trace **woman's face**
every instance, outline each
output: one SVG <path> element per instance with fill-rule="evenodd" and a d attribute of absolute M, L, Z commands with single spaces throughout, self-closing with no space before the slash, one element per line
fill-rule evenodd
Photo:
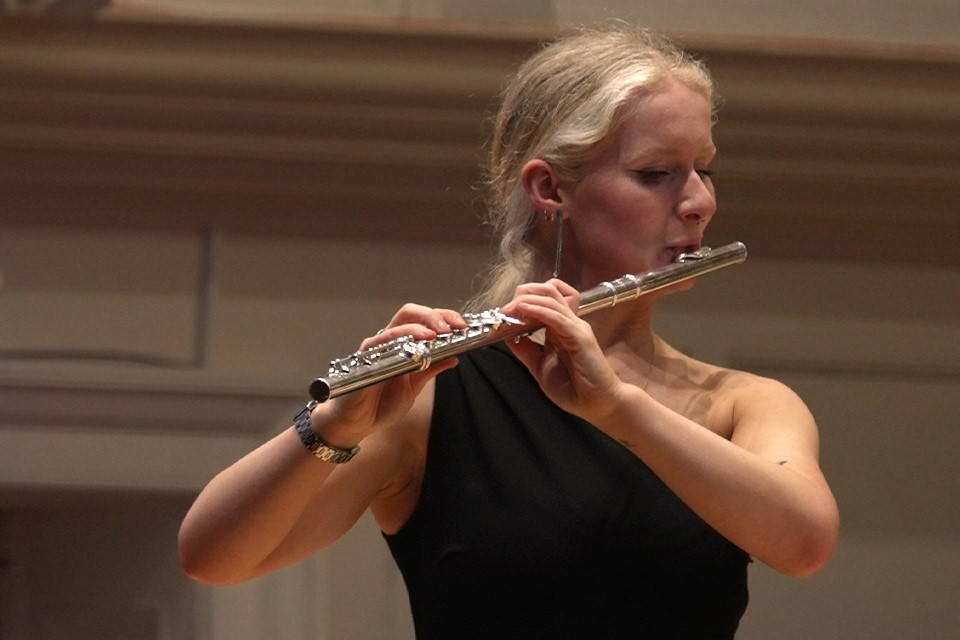
<path fill-rule="evenodd" d="M 582 289 L 630 273 L 638 273 L 670 264 L 680 252 L 699 249 L 703 232 L 716 210 L 715 194 L 708 168 L 716 152 L 712 137 L 712 111 L 708 98 L 678 81 L 672 81 L 664 90 L 634 99 L 628 105 L 622 125 L 575 182 L 559 186 L 562 209 L 567 221 L 564 242 L 565 259 L 560 275 Z"/>

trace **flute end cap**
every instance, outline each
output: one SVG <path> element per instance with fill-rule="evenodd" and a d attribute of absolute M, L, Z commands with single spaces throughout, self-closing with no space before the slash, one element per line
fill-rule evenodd
<path fill-rule="evenodd" d="M 320 403 L 322 403 L 329 399 L 330 395 L 330 385 L 322 378 L 317 378 L 310 384 L 309 391 L 310 397 Z"/>

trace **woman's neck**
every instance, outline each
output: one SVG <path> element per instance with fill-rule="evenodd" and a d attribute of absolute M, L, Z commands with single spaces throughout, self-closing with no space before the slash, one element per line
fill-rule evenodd
<path fill-rule="evenodd" d="M 652 360 L 657 338 L 652 329 L 653 300 L 637 300 L 622 303 L 616 306 L 590 315 L 585 318 L 592 326 L 599 345 L 605 351 L 612 348 L 625 348 L 648 360 Z"/>

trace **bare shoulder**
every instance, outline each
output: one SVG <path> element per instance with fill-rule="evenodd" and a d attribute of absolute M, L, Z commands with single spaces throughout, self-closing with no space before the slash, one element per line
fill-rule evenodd
<path fill-rule="evenodd" d="M 799 401 L 799 397 L 788 386 L 777 380 L 748 372 L 701 361 L 665 345 L 664 350 L 668 356 L 681 363 L 686 375 L 692 382 L 708 391 L 718 393 L 734 401 L 751 404 L 755 401 Z"/>
<path fill-rule="evenodd" d="M 706 363 L 671 349 L 670 355 L 674 358 L 674 368 L 683 371 L 683 376 L 696 391 L 695 396 L 703 406 L 702 421 L 716 432 L 748 449 L 758 452 L 783 444 L 814 452 L 817 447 L 817 428 L 812 415 L 804 402 L 797 393 L 781 381 L 748 372 Z M 698 404 L 690 402 L 685 406 L 690 407 Z M 701 416 L 692 411 L 694 419 Z"/>
<path fill-rule="evenodd" d="M 723 386 L 731 401 L 735 422 L 765 416 L 779 415 L 785 418 L 789 417 L 793 420 L 812 421 L 812 416 L 803 400 L 793 389 L 779 380 L 739 370 L 725 369 L 728 373 Z"/>
<path fill-rule="evenodd" d="M 698 360 L 671 347 L 661 341 L 660 345 L 665 357 L 672 362 L 667 366 L 694 386 L 710 396 L 712 404 L 719 406 L 730 413 L 736 423 L 737 419 L 754 412 L 778 407 L 786 409 L 806 411 L 806 407 L 798 395 L 787 385 L 775 379 Z"/>
<path fill-rule="evenodd" d="M 815 463 L 819 453 L 819 436 L 815 419 L 803 399 L 789 386 L 775 379 L 737 370 L 729 370 L 724 384 L 724 394 L 728 399 L 733 427 L 731 440 L 742 447 L 764 457 L 779 463 L 786 461 Z"/>

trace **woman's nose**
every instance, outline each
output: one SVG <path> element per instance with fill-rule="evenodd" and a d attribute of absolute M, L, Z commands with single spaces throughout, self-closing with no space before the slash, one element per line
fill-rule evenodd
<path fill-rule="evenodd" d="M 699 225 L 705 225 L 712 217 L 716 211 L 717 206 L 714 189 L 709 177 L 695 171 L 690 174 L 684 185 L 677 211 L 678 215 L 685 221 L 695 222 Z"/>

